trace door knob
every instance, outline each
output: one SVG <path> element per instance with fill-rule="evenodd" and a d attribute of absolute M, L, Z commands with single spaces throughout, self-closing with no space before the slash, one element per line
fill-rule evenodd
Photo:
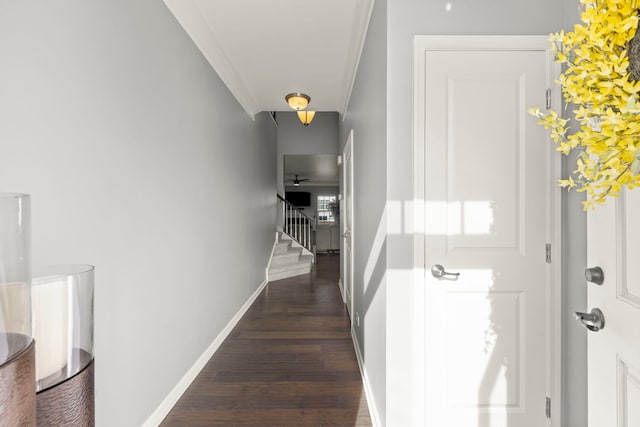
<path fill-rule="evenodd" d="M 604 273 L 600 266 L 585 269 L 585 279 L 589 282 L 593 283 L 597 285 L 602 285 L 604 282 Z"/>
<path fill-rule="evenodd" d="M 435 277 L 437 278 L 441 278 L 445 276 L 452 276 L 457 278 L 460 274 L 461 273 L 456 273 L 446 272 L 443 266 L 438 264 L 436 264 L 431 267 L 431 274 Z"/>
<path fill-rule="evenodd" d="M 590 313 L 586 313 L 578 312 L 575 313 L 576 319 L 580 321 L 585 327 L 591 331 L 596 332 L 604 328 L 605 324 L 604 316 L 601 310 L 597 308 L 593 308 Z"/>

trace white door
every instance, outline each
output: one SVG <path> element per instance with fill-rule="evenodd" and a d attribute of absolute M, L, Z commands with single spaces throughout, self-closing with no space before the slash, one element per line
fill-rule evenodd
<path fill-rule="evenodd" d="M 424 141 L 424 166 L 425 368 L 425 418 L 427 427 L 539 427 L 551 425 L 546 410 L 547 397 L 552 395 L 553 334 L 554 313 L 552 286 L 554 271 L 546 259 L 546 245 L 553 242 L 553 147 L 544 130 L 525 110 L 530 106 L 544 106 L 546 90 L 551 84 L 546 39 L 537 37 L 528 38 L 472 40 L 453 38 L 462 44 L 436 49 L 427 41 L 418 59 L 424 63 L 423 76 L 418 69 L 419 112 L 418 123 L 425 123 L 417 133 Z"/>
<path fill-rule="evenodd" d="M 624 191 L 618 200 L 609 200 L 605 206 L 600 206 L 588 214 L 588 260 L 589 268 L 601 267 L 604 277 L 602 284 L 588 283 L 588 313 L 594 308 L 601 310 L 604 318 L 604 329 L 588 332 L 588 419 L 590 427 L 640 427 L 640 221 L 640 190 Z"/>
<path fill-rule="evenodd" d="M 342 224 L 343 228 L 342 233 L 344 253 L 343 257 L 344 275 L 343 279 L 345 296 L 344 297 L 345 303 L 350 316 L 352 316 L 352 291 L 353 287 L 352 268 L 353 259 L 352 254 L 352 226 L 353 204 L 353 170 L 352 149 L 353 131 L 351 131 L 344 148 L 343 155 L 343 187 L 342 210 Z"/>

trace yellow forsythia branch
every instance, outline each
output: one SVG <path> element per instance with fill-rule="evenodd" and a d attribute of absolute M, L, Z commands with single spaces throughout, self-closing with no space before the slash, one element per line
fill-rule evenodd
<path fill-rule="evenodd" d="M 567 155 L 574 149 L 581 150 L 576 169 L 570 177 L 559 182 L 561 187 L 586 192 L 585 211 L 605 202 L 608 197 L 616 197 L 623 188 L 631 189 L 640 185 L 640 82 L 630 78 L 629 48 L 638 28 L 640 0 L 580 0 L 585 7 L 581 17 L 582 24 L 576 24 L 572 32 L 561 31 L 550 35 L 551 46 L 557 62 L 565 65 L 565 69 L 557 82 L 560 86 L 566 103 L 575 107 L 573 112 L 580 129 L 568 136 L 568 120 L 554 111 L 543 112 L 538 107 L 529 109 L 529 113 L 537 117 L 538 123 L 550 131 L 550 137 L 557 145 L 557 150 Z"/>

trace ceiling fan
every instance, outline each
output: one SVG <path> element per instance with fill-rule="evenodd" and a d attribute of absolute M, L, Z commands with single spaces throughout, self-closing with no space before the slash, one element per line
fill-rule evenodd
<path fill-rule="evenodd" d="M 296 177 L 293 179 L 289 178 L 288 181 L 292 181 L 294 186 L 300 186 L 300 183 L 303 182 L 310 181 L 310 179 L 305 178 L 301 179 L 300 180 L 299 175 L 293 175 Z"/>

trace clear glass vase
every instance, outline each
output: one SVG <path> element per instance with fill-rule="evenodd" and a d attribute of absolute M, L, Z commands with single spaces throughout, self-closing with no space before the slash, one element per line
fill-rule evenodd
<path fill-rule="evenodd" d="M 41 391 L 56 385 L 72 377 L 84 369 L 93 359 L 93 337 L 94 267 L 89 265 L 56 265 L 36 269 L 32 281 L 33 337 L 36 343 L 36 390 Z"/>
<path fill-rule="evenodd" d="M 32 303 L 33 335 L 36 345 L 36 388 L 38 392 L 54 386 L 72 377 L 83 370 L 93 359 L 93 337 L 94 267 L 89 265 L 53 265 L 34 270 L 32 282 Z"/>
<path fill-rule="evenodd" d="M 11 360 L 14 356 L 26 348 L 31 342 L 31 310 L 30 277 L 31 270 L 30 261 L 30 198 L 27 194 L 5 193 L 0 193 L 0 367 Z"/>

